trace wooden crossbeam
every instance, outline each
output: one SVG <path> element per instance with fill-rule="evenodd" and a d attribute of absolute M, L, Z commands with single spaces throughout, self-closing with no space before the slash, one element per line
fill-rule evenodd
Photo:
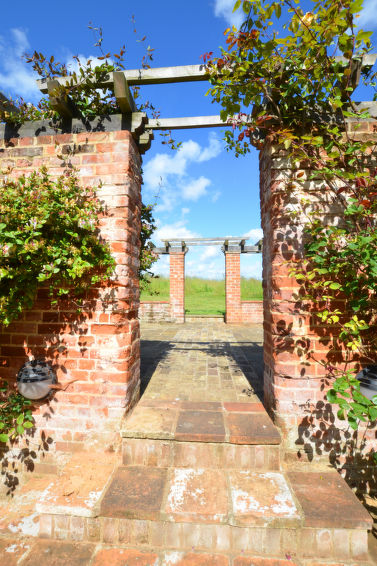
<path fill-rule="evenodd" d="M 58 79 L 54 79 L 47 82 L 47 88 L 50 100 L 50 104 L 54 111 L 64 118 L 70 119 L 79 113 L 77 111 L 74 104 L 68 95 L 59 94 L 59 88 L 61 88 L 61 84 Z"/>
<path fill-rule="evenodd" d="M 0 109 L 4 111 L 9 112 L 18 113 L 19 109 L 11 103 L 11 101 L 4 95 L 0 92 Z"/>
<path fill-rule="evenodd" d="M 196 128 L 215 127 L 225 127 L 229 125 L 226 121 L 224 122 L 217 114 L 212 116 L 200 116 L 190 117 L 170 118 L 150 119 L 148 123 L 148 128 L 152 130 L 165 130 L 188 129 Z"/>
<path fill-rule="evenodd" d="M 164 84 L 200 81 L 204 81 L 208 80 L 208 76 L 205 65 L 202 64 L 198 65 L 193 65 L 166 67 L 146 69 L 136 69 L 121 71 L 116 71 L 123 74 L 129 86 L 136 85 Z M 377 59 L 377 54 L 367 54 L 362 57 L 361 66 L 363 68 L 373 66 Z M 104 80 L 96 85 L 98 88 L 103 87 L 111 87 L 114 83 L 114 74 L 110 72 Z M 42 93 L 48 93 L 47 80 L 38 80 L 37 84 Z M 64 85 L 72 81 L 72 77 L 61 77 L 57 79 L 60 85 Z M 347 65 L 348 61 L 343 57 L 339 56 L 334 58 L 335 62 L 343 62 Z"/>
<path fill-rule="evenodd" d="M 188 65 L 184 66 L 166 67 L 150 69 L 136 69 L 121 71 L 116 71 L 123 74 L 129 86 L 136 85 L 143 85 L 187 82 L 196 81 L 205 81 L 209 79 L 204 65 Z M 109 73 L 105 79 L 96 85 L 98 87 L 111 87 L 114 83 L 114 73 Z M 42 93 L 48 93 L 46 80 L 38 79 L 37 84 Z M 61 85 L 71 84 L 72 77 L 61 77 L 57 79 Z"/>
<path fill-rule="evenodd" d="M 113 73 L 114 89 L 114 94 L 118 105 L 123 115 L 124 114 L 131 113 L 137 111 L 135 103 L 129 88 L 128 82 L 123 72 L 118 71 Z"/>

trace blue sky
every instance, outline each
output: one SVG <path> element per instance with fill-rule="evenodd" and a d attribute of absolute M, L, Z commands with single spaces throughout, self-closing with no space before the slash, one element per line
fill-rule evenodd
<path fill-rule="evenodd" d="M 117 52 L 122 44 L 126 44 L 126 67 L 138 68 L 146 43 L 155 49 L 153 67 L 201 63 L 200 55 L 208 51 L 216 51 L 219 46 L 224 44 L 223 30 L 230 24 L 238 25 L 241 21 L 240 15 L 231 13 L 234 0 L 191 0 L 187 2 L 167 0 L 135 2 L 114 0 L 110 3 L 82 0 L 78 1 L 66 0 L 63 5 L 45 0 L 34 2 L 19 0 L 18 5 L 2 2 L 0 32 L 0 90 L 9 95 L 21 95 L 34 102 L 38 96 L 32 71 L 21 59 L 22 53 L 37 50 L 67 63 L 76 54 L 85 57 L 100 55 L 94 46 L 94 36 L 87 26 L 90 21 L 103 27 L 105 51 Z M 172 237 L 191 237 L 250 236 L 249 244 L 255 243 L 261 236 L 260 224 L 258 155 L 254 149 L 247 157 L 236 158 L 225 150 L 222 129 L 176 131 L 174 138 L 183 142 L 180 151 L 174 153 L 163 145 L 157 132 L 152 147 L 143 158 L 144 181 L 143 196 L 145 202 L 157 202 L 155 215 L 158 225 L 155 240 Z M 220 109 L 205 94 L 208 87 L 207 83 L 180 84 L 142 87 L 144 97 L 149 99 L 160 109 L 162 117 L 209 115 L 218 114 Z M 222 277 L 224 272 L 224 258 L 219 248 L 192 248 L 186 258 L 186 274 L 210 277 Z M 261 256 L 242 256 L 241 269 L 243 275 L 261 278 Z M 366 0 L 360 24 L 366 28 L 377 27 L 377 0 Z M 164 274 L 168 273 L 168 259 L 164 256 L 156 265 L 155 271 Z M 133 32 L 132 14 L 135 18 L 137 33 Z M 148 36 L 145 42 L 137 42 L 144 35 Z"/>

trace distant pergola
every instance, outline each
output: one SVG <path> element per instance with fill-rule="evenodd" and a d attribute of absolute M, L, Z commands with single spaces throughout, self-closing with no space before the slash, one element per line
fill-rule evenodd
<path fill-rule="evenodd" d="M 154 247 L 154 252 L 160 255 L 170 255 L 170 315 L 172 320 L 176 322 L 185 322 L 185 256 L 191 246 L 220 246 L 225 256 L 225 322 L 242 322 L 241 282 L 240 265 L 240 254 L 257 254 L 262 252 L 263 241 L 259 240 L 255 245 L 245 245 L 248 238 L 242 237 L 188 238 L 174 238 L 163 241 L 164 247 Z"/>
<path fill-rule="evenodd" d="M 227 237 L 219 238 L 175 238 L 167 240 L 163 240 L 164 247 L 158 247 L 154 248 L 154 252 L 162 255 L 166 255 L 178 251 L 187 252 L 190 246 L 216 246 L 221 245 L 222 252 L 234 251 L 240 253 L 250 254 L 262 252 L 262 240 L 260 240 L 254 245 L 244 245 L 249 238 L 241 237 Z"/>

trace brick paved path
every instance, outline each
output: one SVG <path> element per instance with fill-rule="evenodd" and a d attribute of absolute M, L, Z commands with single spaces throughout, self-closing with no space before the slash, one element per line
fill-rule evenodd
<path fill-rule="evenodd" d="M 202 323 L 196 322 L 183 325 L 163 324 L 142 324 L 141 342 L 142 361 L 141 365 L 142 393 L 149 383 L 147 394 L 149 398 L 172 400 L 177 398 L 189 401 L 250 401 L 254 394 L 261 396 L 263 389 L 263 369 L 262 328 L 258 325 L 251 327 L 231 327 L 219 322 Z M 154 379 L 150 382 L 152 374 Z"/>
<path fill-rule="evenodd" d="M 218 322 L 181 324 L 147 324 L 142 326 L 142 398 L 124 424 L 122 455 L 87 452 L 74 454 L 57 476 L 34 477 L 21 489 L 13 501 L 0 508 L 0 566 L 66 566 L 368 566 L 367 531 L 371 526 L 370 517 L 335 471 L 283 470 L 279 433 L 262 406 L 262 329 L 258 327 L 230 327 Z"/>

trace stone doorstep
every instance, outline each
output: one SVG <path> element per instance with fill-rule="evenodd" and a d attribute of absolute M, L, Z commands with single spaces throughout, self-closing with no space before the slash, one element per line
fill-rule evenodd
<path fill-rule="evenodd" d="M 152 400 L 139 403 L 129 418 L 127 418 L 121 433 L 124 438 L 137 438 L 171 440 L 194 442 L 213 442 L 239 444 L 270 445 L 277 445 L 281 443 L 280 433 L 267 414 L 261 403 L 244 403 L 188 402 Z"/>
<path fill-rule="evenodd" d="M 162 522 L 101 517 L 95 518 L 67 517 L 47 515 L 41 517 L 41 538 L 112 545 L 117 548 L 135 547 L 140 551 L 169 551 L 173 550 L 211 553 L 216 552 L 232 556 L 247 555 L 281 558 L 289 556 L 293 560 L 299 557 L 300 561 L 312 560 L 311 564 L 317 566 L 330 563 L 334 566 L 349 564 L 361 566 L 361 561 L 369 561 L 367 531 L 347 529 L 327 529 L 251 527 L 234 527 L 229 525 Z"/>
<path fill-rule="evenodd" d="M 283 552 L 299 553 L 304 558 L 334 558 L 367 560 L 367 531 L 372 525 L 371 518 L 337 472 L 312 473 L 289 472 L 292 488 L 283 473 L 273 472 L 258 473 L 234 470 L 228 472 L 219 470 L 146 468 L 141 466 L 117 468 L 101 502 L 99 517 L 76 516 L 76 507 L 67 508 L 65 516 L 57 514 L 53 504 L 41 517 L 39 536 L 81 541 L 94 541 L 112 544 L 131 544 L 166 548 L 192 548 L 210 551 L 214 548 L 227 552 L 246 550 L 273 555 L 275 551 L 277 556 Z M 311 489 L 310 497 L 305 493 Z"/>
<path fill-rule="evenodd" d="M 119 462 L 119 456 L 116 452 L 102 453 L 85 452 L 85 453 L 75 453 L 65 467 L 62 474 L 51 479 L 45 490 L 40 496 L 35 507 L 37 513 L 51 513 L 87 517 L 97 516 L 101 498 L 111 480 L 112 474 Z"/>
<path fill-rule="evenodd" d="M 40 566 L 48 563 L 57 566 L 120 566 L 179 566 L 328 566 L 330 562 L 300 560 L 288 554 L 278 557 L 262 557 L 243 553 L 227 556 L 215 549 L 209 553 L 204 553 L 191 550 L 187 551 L 178 550 L 145 549 L 126 547 L 116 548 L 103 545 L 62 541 L 54 541 L 42 540 L 23 543 L 9 539 L 0 541 L 0 553 L 2 557 L 2 566 Z M 335 564 L 331 562 L 331 566 L 371 566 L 372 563 L 348 561 Z"/>
<path fill-rule="evenodd" d="M 141 466 L 189 468 L 227 469 L 238 469 L 258 471 L 266 470 L 273 471 L 280 471 L 280 455 L 281 449 L 280 445 L 253 445 L 222 443 L 174 441 L 170 440 L 123 438 L 123 466 Z"/>

